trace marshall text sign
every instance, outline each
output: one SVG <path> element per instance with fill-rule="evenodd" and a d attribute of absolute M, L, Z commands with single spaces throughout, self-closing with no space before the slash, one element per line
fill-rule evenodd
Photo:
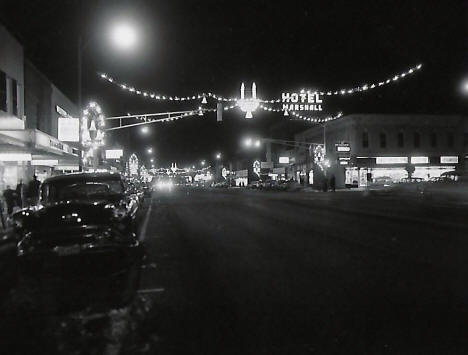
<path fill-rule="evenodd" d="M 302 93 L 287 93 L 282 93 L 282 102 L 283 106 L 282 109 L 286 111 L 322 111 L 322 105 L 323 101 L 320 94 L 316 93 L 310 93 L 306 92 Z"/>

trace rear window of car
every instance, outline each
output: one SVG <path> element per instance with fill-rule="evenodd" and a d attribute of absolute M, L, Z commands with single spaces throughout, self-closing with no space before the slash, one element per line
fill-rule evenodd
<path fill-rule="evenodd" d="M 58 202 L 64 200 L 76 198 L 82 198 L 94 194 L 98 194 L 102 197 L 109 195 L 124 194 L 124 185 L 122 180 L 116 178 L 112 179 L 100 177 L 96 178 L 76 179 L 66 179 L 50 182 L 43 184 L 41 192 L 41 198 L 43 202 Z"/>

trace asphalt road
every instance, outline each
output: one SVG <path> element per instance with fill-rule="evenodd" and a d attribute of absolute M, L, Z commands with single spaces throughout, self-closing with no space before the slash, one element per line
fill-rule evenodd
<path fill-rule="evenodd" d="M 143 273 L 142 293 L 152 296 L 152 302 L 127 343 L 145 344 L 145 351 L 163 354 L 300 354 L 304 353 L 439 354 L 465 353 L 468 349 L 468 238 L 467 207 L 444 203 L 427 202 L 416 196 L 370 195 L 360 192 L 300 193 L 213 189 L 209 190 L 182 190 L 154 194 L 142 237 L 148 250 L 147 267 Z"/>
<path fill-rule="evenodd" d="M 231 189 L 181 189 L 166 193 L 155 193 L 146 202 L 142 217 L 140 238 L 148 251 L 142 269 L 142 280 L 137 296 L 128 307 L 113 309 L 91 306 L 68 313 L 57 314 L 36 307 L 35 298 L 20 287 L 9 290 L 0 304 L 0 352 L 11 354 L 172 354 L 463 354 L 468 352 L 468 207 L 443 200 L 427 200 L 418 195 L 397 195 L 390 193 L 338 192 L 334 193 L 272 192 Z M 91 295 L 98 291 L 83 280 L 79 286 Z M 44 293 L 41 300 L 55 300 L 62 296 Z"/>

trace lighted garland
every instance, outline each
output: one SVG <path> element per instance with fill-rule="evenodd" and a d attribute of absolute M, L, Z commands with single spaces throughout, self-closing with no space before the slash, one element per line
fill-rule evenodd
<path fill-rule="evenodd" d="M 100 77 L 128 92 L 145 97 L 159 101 L 186 101 L 199 100 L 201 99 L 203 104 L 207 103 L 207 98 L 212 98 L 218 101 L 227 102 L 233 102 L 238 99 L 232 98 L 228 98 L 215 94 L 211 92 L 205 93 L 200 93 L 195 95 L 185 96 L 174 96 L 162 95 L 151 92 L 146 91 L 137 89 L 134 87 L 117 81 L 105 73 L 101 73 Z"/>
<path fill-rule="evenodd" d="M 293 111 L 289 111 L 281 109 L 277 109 L 265 106 L 261 104 L 258 106 L 265 111 L 274 112 L 284 112 L 285 116 L 289 116 L 290 115 L 302 120 L 311 122 L 316 123 L 322 123 L 334 120 L 339 118 L 343 116 L 344 115 L 340 112 L 333 116 L 323 117 L 318 117 L 304 116 L 297 113 Z"/>
<path fill-rule="evenodd" d="M 382 81 L 374 82 L 369 84 L 365 84 L 351 88 L 344 88 L 337 90 L 333 90 L 321 91 L 313 90 L 315 91 L 304 89 L 300 90 L 301 93 L 308 93 L 324 95 L 328 96 L 341 95 L 348 95 L 361 92 L 364 92 L 387 85 L 397 81 L 413 74 L 422 69 L 422 64 L 419 64 L 413 67 L 412 67 L 407 70 L 400 73 L 394 75 Z M 275 99 L 273 100 L 259 100 L 260 102 L 265 103 L 278 103 L 282 102 L 282 99 Z"/>
<path fill-rule="evenodd" d="M 129 92 L 156 100 L 161 101 L 186 101 L 202 99 L 202 103 L 207 103 L 206 99 L 207 97 L 216 99 L 217 101 L 232 102 L 237 101 L 239 98 L 227 98 L 220 95 L 217 95 L 211 92 L 198 94 L 189 96 L 172 96 L 160 95 L 137 89 L 132 86 L 119 82 L 115 80 L 107 74 L 101 73 L 100 77 L 117 86 Z M 393 75 L 384 80 L 373 82 L 369 84 L 364 84 L 351 88 L 343 88 L 336 90 L 328 90 L 322 91 L 302 89 L 301 92 L 313 93 L 317 93 L 321 95 L 331 96 L 336 95 L 347 95 L 367 91 L 390 84 L 413 74 L 422 69 L 422 64 L 419 64 L 404 71 Z M 282 102 L 282 99 L 263 100 L 259 98 L 259 102 L 266 103 L 277 103 Z"/>
<path fill-rule="evenodd" d="M 260 103 L 280 103 L 283 99 L 266 100 L 258 99 L 256 96 L 250 99 L 227 98 L 210 92 L 184 97 L 159 95 L 136 89 L 134 87 L 118 82 L 108 75 L 103 72 L 100 77 L 117 86 L 129 92 L 156 100 L 161 101 L 187 101 L 201 99 L 203 104 L 207 104 L 207 98 L 212 98 L 220 102 L 235 102 L 234 105 L 224 107 L 223 110 L 226 111 L 238 106 L 242 111 L 247 112 L 246 118 L 252 118 L 251 112 L 257 107 L 259 107 L 266 111 L 279 112 L 283 112 L 285 117 L 290 115 L 296 118 L 315 123 L 322 123 L 337 119 L 343 116 L 341 112 L 334 116 L 322 117 L 313 117 L 301 115 L 296 112 L 285 109 L 276 109 L 262 105 Z M 347 95 L 370 90 L 390 84 L 413 74 L 422 68 L 422 64 L 419 64 L 384 80 L 351 88 L 346 88 L 330 91 L 314 91 L 302 89 L 300 93 L 317 94 L 330 96 L 337 95 Z M 213 112 L 217 109 L 208 109 L 200 107 L 198 109 L 179 116 L 160 119 L 150 119 L 149 122 L 164 122 L 177 120 L 184 117 L 197 115 L 202 116 L 204 112 Z M 255 108 L 249 108 L 247 104 L 255 105 Z"/>

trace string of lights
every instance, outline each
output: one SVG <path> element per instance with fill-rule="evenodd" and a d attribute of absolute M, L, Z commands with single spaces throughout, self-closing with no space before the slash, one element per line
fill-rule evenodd
<path fill-rule="evenodd" d="M 382 81 L 373 82 L 369 84 L 365 84 L 351 88 L 344 88 L 337 90 L 328 90 L 324 91 L 310 90 L 303 89 L 299 92 L 303 93 L 307 93 L 318 94 L 326 96 L 343 95 L 348 95 L 356 93 L 363 92 L 384 86 L 393 83 L 409 76 L 413 74 L 422 69 L 422 64 L 419 64 L 413 67 L 412 67 L 407 70 L 400 73 L 394 75 Z M 270 100 L 259 100 L 260 102 L 265 103 L 278 103 L 282 102 L 282 98 L 278 99 Z"/>
<path fill-rule="evenodd" d="M 340 112 L 333 116 L 323 117 L 314 117 L 301 115 L 293 111 L 290 112 L 286 110 L 281 109 L 277 109 L 260 104 L 259 107 L 264 110 L 266 111 L 275 112 L 284 112 L 285 116 L 289 116 L 290 115 L 296 118 L 301 119 L 305 121 L 309 121 L 315 123 L 322 123 L 337 119 L 343 116 L 344 115 Z"/>
<path fill-rule="evenodd" d="M 98 75 L 103 79 L 115 85 L 128 92 L 145 97 L 158 101 L 181 101 L 202 100 L 202 104 L 207 104 L 207 98 L 212 98 L 220 102 L 233 102 L 238 100 L 235 98 L 227 98 L 220 95 L 215 94 L 211 92 L 205 93 L 200 93 L 195 95 L 187 96 L 171 96 L 156 94 L 155 93 L 137 89 L 134 87 L 117 81 L 107 74 L 106 73 L 102 73 Z"/>

